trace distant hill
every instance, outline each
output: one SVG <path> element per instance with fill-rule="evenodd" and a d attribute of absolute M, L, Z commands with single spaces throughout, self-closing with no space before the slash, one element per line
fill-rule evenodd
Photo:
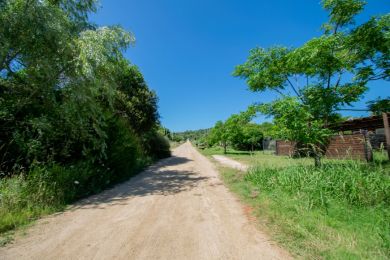
<path fill-rule="evenodd" d="M 190 130 L 182 132 L 175 132 L 171 134 L 171 138 L 173 141 L 180 142 L 185 141 L 188 139 L 191 141 L 196 143 L 205 138 L 211 129 L 212 128 L 207 128 L 209 129 Z"/>

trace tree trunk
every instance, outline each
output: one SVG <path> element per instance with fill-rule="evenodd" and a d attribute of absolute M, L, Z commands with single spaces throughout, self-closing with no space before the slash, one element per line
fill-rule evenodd
<path fill-rule="evenodd" d="M 224 154 L 227 154 L 227 145 L 225 141 L 223 144 L 224 150 Z"/>
<path fill-rule="evenodd" d="M 320 167 L 321 165 L 321 156 L 320 155 L 316 153 L 314 156 L 315 163 L 315 167 Z"/>

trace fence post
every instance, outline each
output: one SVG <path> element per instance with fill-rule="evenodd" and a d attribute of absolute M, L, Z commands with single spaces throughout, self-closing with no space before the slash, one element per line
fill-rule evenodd
<path fill-rule="evenodd" d="M 275 143 L 275 149 L 276 155 L 279 155 L 279 140 L 276 140 Z"/>
<path fill-rule="evenodd" d="M 364 140 L 365 144 L 364 143 L 365 154 L 365 158 L 367 162 L 373 161 L 373 152 L 370 140 L 368 131 L 364 131 L 363 136 L 364 136 Z"/>
<path fill-rule="evenodd" d="M 390 130 L 388 118 L 388 114 L 386 113 L 382 113 L 383 119 L 384 128 L 386 140 L 386 147 L 388 155 L 388 159 L 390 160 Z"/>

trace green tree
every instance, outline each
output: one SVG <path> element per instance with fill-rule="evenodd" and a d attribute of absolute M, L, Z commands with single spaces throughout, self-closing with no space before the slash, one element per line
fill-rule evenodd
<path fill-rule="evenodd" d="M 221 145 L 224 149 L 225 154 L 229 145 L 237 149 L 249 149 L 255 146 L 255 140 L 262 139 L 263 135 L 262 134 L 257 127 L 249 123 L 255 114 L 255 110 L 249 110 L 241 113 L 231 115 L 225 122 L 219 121 L 216 124 L 211 130 L 208 136 L 208 143 L 211 145 L 217 144 Z M 254 135 L 258 134 L 258 136 L 251 136 Z"/>
<path fill-rule="evenodd" d="M 382 115 L 382 113 L 386 112 L 390 112 L 390 97 L 388 97 L 384 99 L 378 98 L 375 100 L 367 102 L 369 110 L 370 110 L 373 115 Z"/>
<path fill-rule="evenodd" d="M 119 127 L 129 127 L 129 129 L 121 129 L 121 136 L 128 140 L 131 136 L 143 140 L 142 145 L 150 147 L 148 141 L 157 135 L 158 116 L 157 109 L 157 98 L 154 92 L 149 89 L 138 69 L 125 60 L 122 52 L 136 41 L 133 35 L 117 26 L 98 28 L 88 21 L 88 14 L 96 10 L 96 0 L 7 0 L 0 3 L 0 166 L 2 171 L 14 171 L 18 167 L 28 167 L 35 162 L 45 163 L 52 162 L 66 164 L 78 161 L 88 161 L 92 164 L 97 164 L 107 160 L 107 151 L 110 145 L 119 145 L 121 141 L 107 140 L 114 138 L 112 125 Z M 124 118 L 128 123 L 119 122 L 119 117 Z"/>
<path fill-rule="evenodd" d="M 215 125 L 211 130 L 208 136 L 208 143 L 211 145 L 213 145 L 217 144 L 223 147 L 225 155 L 227 152 L 227 148 L 229 140 L 229 134 L 227 131 L 226 125 L 221 121 L 217 121 Z"/>
<path fill-rule="evenodd" d="M 367 22 L 353 29 L 348 39 L 347 43 L 350 47 L 355 56 L 352 56 L 358 64 L 355 66 L 356 72 L 356 79 L 359 81 L 366 82 L 372 80 L 390 80 L 390 64 L 389 60 L 390 54 L 390 13 L 379 17 L 373 17 Z"/>
<path fill-rule="evenodd" d="M 323 25 L 324 31 L 322 36 L 310 40 L 300 47 L 296 48 L 288 48 L 279 46 L 266 49 L 262 48 L 256 48 L 250 51 L 249 58 L 244 64 L 237 66 L 233 74 L 246 80 L 249 87 L 252 91 L 262 92 L 268 90 L 273 90 L 281 95 L 281 99 L 277 103 L 291 104 L 290 96 L 295 96 L 301 110 L 309 114 L 304 117 L 308 121 L 304 124 L 306 129 L 311 125 L 317 126 L 307 131 L 318 129 L 318 123 L 324 127 L 340 119 L 338 111 L 360 99 L 367 89 L 367 81 L 381 78 L 388 79 L 389 49 L 389 36 L 388 15 L 376 18 L 367 23 L 360 26 L 354 27 L 354 17 L 363 10 L 365 2 L 360 0 L 322 0 L 323 7 L 329 12 L 329 22 Z M 376 39 L 382 39 L 384 42 L 375 42 L 362 36 L 366 31 L 376 35 Z M 292 119 L 289 111 L 285 110 L 286 116 L 295 121 L 301 121 L 301 118 Z M 278 130 L 292 125 L 288 124 L 280 125 L 276 124 Z M 372 60 L 371 65 L 366 65 L 367 60 Z M 271 110 L 263 110 L 263 112 L 269 111 L 272 116 Z M 309 134 L 313 137 L 322 136 Z M 316 140 L 310 140 L 311 145 Z M 363 52 L 359 49 L 364 46 Z M 316 150 L 313 154 L 318 154 Z M 309 141 L 304 138 L 305 142 Z M 355 76 L 351 78 L 351 74 Z"/>
<path fill-rule="evenodd" d="M 305 152 L 314 155 L 315 161 L 315 165 L 318 166 L 321 164 L 321 158 L 328 138 L 332 132 L 328 129 L 323 127 L 323 120 L 316 119 L 309 110 L 307 110 L 305 106 L 302 106 L 298 99 L 294 97 L 290 97 L 277 100 L 271 103 L 261 105 L 259 108 L 262 113 L 273 116 L 275 125 L 277 126 L 277 137 L 296 142 L 296 146 L 300 152 Z"/>
<path fill-rule="evenodd" d="M 149 89 L 141 73 L 137 67 L 133 65 L 129 65 L 125 62 L 123 66 L 123 70 L 118 77 L 116 81 L 118 85 L 117 89 L 115 107 L 117 112 L 127 119 L 136 133 L 141 134 L 151 130 L 158 122 L 159 117 L 157 109 L 157 104 L 158 100 L 156 94 Z"/>
<path fill-rule="evenodd" d="M 260 124 L 259 127 L 265 138 L 266 137 L 274 137 L 275 135 L 275 125 L 273 123 L 269 122 L 264 122 Z"/>
<path fill-rule="evenodd" d="M 249 123 L 245 125 L 244 125 L 242 130 L 243 134 L 243 143 L 245 147 L 245 148 L 249 148 L 253 152 L 256 148 L 258 149 L 262 147 L 263 134 L 261 126 L 253 123 Z"/>
<path fill-rule="evenodd" d="M 352 27 L 356 15 L 363 10 L 364 2 L 359 0 L 324 0 L 323 4 L 324 8 L 329 11 L 329 22 L 324 25 L 324 34 L 307 42 L 301 47 L 293 49 L 284 47 L 273 47 L 268 49 L 258 48 L 251 50 L 249 58 L 244 64 L 237 66 L 234 75 L 246 79 L 251 91 L 264 91 L 268 89 L 276 91 L 283 95 L 291 94 L 298 97 L 316 117 L 324 120 L 325 126 L 338 118 L 337 112 L 345 106 L 357 101 L 367 89 L 367 81 L 377 79 L 388 79 L 389 47 L 389 36 L 388 15 L 373 19 L 369 22 L 358 27 Z M 375 41 L 370 41 L 361 35 L 368 31 L 376 35 Z M 369 59 L 376 59 L 369 65 L 365 67 L 365 62 Z M 383 69 L 379 72 L 372 68 L 375 64 Z M 350 73 L 357 76 L 351 80 Z M 289 86 L 291 91 L 286 91 Z M 364 50 L 359 49 L 364 46 Z"/>
<path fill-rule="evenodd" d="M 71 120 L 67 116 L 75 113 L 80 100 L 85 100 L 82 95 L 72 95 L 71 86 L 81 86 L 84 82 L 82 75 L 77 75 L 77 66 L 83 66 L 77 63 L 80 49 L 76 43 L 80 33 L 88 27 L 87 13 L 95 8 L 94 1 L 86 1 L 82 3 L 75 1 L 37 1 L 9 0 L 3 2 L 0 8 L 0 124 L 2 163 L 2 169 L 5 163 L 12 168 L 15 163 L 27 165 L 34 160 L 42 160 L 49 157 L 64 157 L 69 151 L 73 139 L 74 143 L 81 143 L 91 141 L 91 134 L 84 135 L 85 131 L 77 134 L 77 128 L 67 134 L 68 138 L 64 138 L 63 133 L 67 131 L 69 126 L 81 121 Z M 79 97 L 79 101 L 70 106 L 69 100 Z M 82 114 L 83 110 L 79 110 L 78 115 Z M 84 125 L 80 129 L 87 129 Z"/>

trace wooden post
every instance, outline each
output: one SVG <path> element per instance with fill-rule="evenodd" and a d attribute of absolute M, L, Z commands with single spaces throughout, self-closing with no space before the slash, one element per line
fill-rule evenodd
<path fill-rule="evenodd" d="M 365 147 L 365 157 L 366 161 L 370 162 L 373 161 L 373 152 L 370 140 L 368 131 L 364 131 L 363 133 L 364 137 Z"/>
<path fill-rule="evenodd" d="M 383 117 L 384 128 L 386 140 L 386 145 L 388 156 L 389 161 L 390 159 L 390 129 L 389 125 L 388 114 L 386 113 L 382 113 Z"/>

